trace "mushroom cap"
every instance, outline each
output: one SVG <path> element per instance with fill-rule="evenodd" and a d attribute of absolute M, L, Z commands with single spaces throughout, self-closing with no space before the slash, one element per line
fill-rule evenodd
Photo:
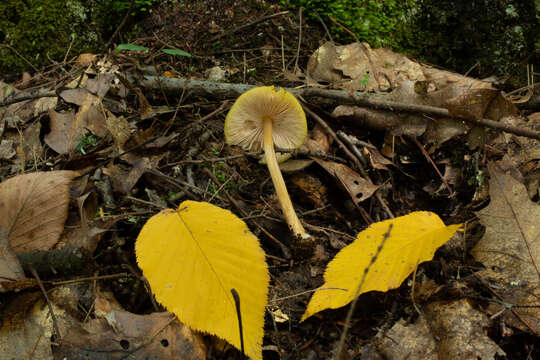
<path fill-rule="evenodd" d="M 286 149 L 294 149 L 300 147 L 306 139 L 307 133 L 307 125 L 305 113 L 297 99 L 289 92 L 283 89 L 277 89 L 272 86 L 265 86 L 251 89 L 239 96 L 226 117 L 224 129 L 226 143 L 230 145 L 238 145 L 249 151 L 259 151 L 263 149 L 263 119 L 268 118 L 273 120 L 272 135 L 275 146 Z"/>

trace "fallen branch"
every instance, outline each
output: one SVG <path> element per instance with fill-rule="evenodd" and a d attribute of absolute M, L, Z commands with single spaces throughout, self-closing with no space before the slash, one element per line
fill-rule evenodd
<path fill-rule="evenodd" d="M 353 104 L 371 108 L 412 113 L 421 113 L 432 116 L 454 118 L 447 109 L 431 106 L 398 102 L 384 99 L 388 95 L 357 92 L 351 93 L 347 91 L 316 88 L 284 88 L 296 96 L 306 98 L 324 98 L 339 102 L 341 104 Z M 257 86 L 254 85 L 220 83 L 205 81 L 151 76 L 147 76 L 139 80 L 140 86 L 153 90 L 162 90 L 170 92 L 188 91 L 197 95 L 211 95 L 218 98 L 234 98 Z M 475 119 L 458 117 L 458 119 L 521 136 L 532 138 L 540 140 L 540 133 L 535 131 L 505 124 L 489 119 Z"/>

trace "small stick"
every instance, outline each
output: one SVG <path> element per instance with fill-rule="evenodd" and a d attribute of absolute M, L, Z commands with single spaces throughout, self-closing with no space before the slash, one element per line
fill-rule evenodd
<path fill-rule="evenodd" d="M 216 162 L 227 161 L 245 157 L 259 157 L 265 153 L 260 151 L 258 152 L 245 152 L 241 154 L 231 155 L 223 157 L 213 158 L 192 159 L 184 160 L 167 164 L 167 166 L 172 166 L 180 164 L 200 164 L 208 162 L 212 163 Z M 345 164 L 346 160 L 340 157 L 329 155 L 319 152 L 306 151 L 295 149 L 295 150 L 278 148 L 276 146 L 275 151 L 281 153 L 289 153 L 293 156 L 301 155 L 308 157 L 315 157 L 320 158 L 324 160 L 332 161 Z"/>
<path fill-rule="evenodd" d="M 14 48 L 11 45 L 3 43 L 4 44 L 0 44 L 0 47 L 5 47 L 11 50 L 12 51 L 25 62 L 30 66 L 33 68 L 36 73 L 39 73 L 39 69 L 35 66 L 28 60 L 23 56 Z"/>
<path fill-rule="evenodd" d="M 217 109 L 201 118 L 193 122 L 186 126 L 182 129 L 184 131 L 196 125 L 198 125 L 208 120 L 214 116 L 224 111 L 228 105 L 230 103 L 226 100 L 221 103 L 221 104 Z"/>
<path fill-rule="evenodd" d="M 148 168 L 144 170 L 146 172 L 163 178 L 168 182 L 173 185 L 178 187 L 181 190 L 192 200 L 198 200 L 198 198 L 189 191 L 178 180 L 163 173 L 157 170 L 149 168 Z"/>
<path fill-rule="evenodd" d="M 16 103 L 28 100 L 33 100 L 45 97 L 56 97 L 59 95 L 50 93 L 48 94 L 43 94 L 27 95 L 18 97 L 8 100 L 1 102 L 0 103 L 0 107 L 7 106 Z"/>
<path fill-rule="evenodd" d="M 335 24 L 344 30 L 352 36 L 356 41 L 356 42 L 360 42 L 358 38 L 353 32 L 343 25 L 336 21 L 333 17 L 329 15 L 329 19 Z"/>
<path fill-rule="evenodd" d="M 410 135 L 410 139 L 416 144 L 430 164 L 431 164 L 437 173 L 440 177 L 443 183 L 449 192 L 450 193 L 450 197 L 454 197 L 454 193 L 447 182 L 435 163 L 422 145 L 415 137 L 411 136 Z"/>
<path fill-rule="evenodd" d="M 474 119 L 451 115 L 448 109 L 432 106 L 407 103 L 390 100 L 384 100 L 385 96 L 380 94 L 371 94 L 360 92 L 351 93 L 348 91 L 307 87 L 305 88 L 283 88 L 296 96 L 309 97 L 321 97 L 345 104 L 354 104 L 376 109 L 381 109 L 395 112 L 399 111 L 411 113 L 422 113 L 429 115 L 463 120 L 470 123 L 501 130 L 508 133 L 540 140 L 540 132 L 516 126 L 507 125 L 500 122 L 488 119 Z M 139 81 L 142 87 L 150 89 L 155 88 L 159 89 L 158 81 L 162 82 L 165 91 L 175 92 L 184 88 L 191 90 L 195 94 L 206 94 L 210 93 L 221 98 L 228 97 L 226 98 L 236 97 L 248 90 L 256 87 L 255 85 L 220 83 L 196 80 L 190 80 L 178 78 L 168 78 L 152 76 L 146 76 Z M 130 81 L 135 81 L 131 77 Z"/>
<path fill-rule="evenodd" d="M 363 165 L 367 165 L 367 161 L 356 146 L 347 135 L 342 131 L 338 131 L 337 134 L 340 139 L 346 144 L 347 144 L 356 157 L 360 160 Z"/>
<path fill-rule="evenodd" d="M 245 356 L 244 346 L 243 331 L 242 320 L 240 306 L 240 298 L 238 292 L 233 288 L 230 290 L 234 299 L 237 314 L 240 338 L 241 348 L 242 355 Z"/>
<path fill-rule="evenodd" d="M 222 38 L 222 37 L 233 34 L 239 31 L 243 30 L 247 28 L 266 21 L 279 16 L 284 15 L 289 13 L 289 11 L 283 11 L 277 13 L 260 18 L 251 22 L 238 27 L 230 31 L 220 34 L 217 35 L 211 39 L 209 40 L 212 42 Z"/>
<path fill-rule="evenodd" d="M 109 47 L 114 39 L 125 24 L 127 19 L 129 16 L 133 8 L 135 1 L 136 0 L 131 0 L 129 7 L 124 17 L 119 25 L 104 47 L 106 50 Z"/>
<path fill-rule="evenodd" d="M 96 276 L 88 277 L 69 280 L 54 282 L 49 283 L 54 286 L 57 286 L 66 285 L 84 282 L 90 281 L 105 280 L 112 279 L 129 277 L 130 275 L 126 273 L 117 273 L 119 274 L 115 274 Z"/>
<path fill-rule="evenodd" d="M 359 170 L 363 177 L 368 180 L 370 179 L 367 173 L 363 167 L 360 161 L 347 147 L 339 138 L 337 135 L 323 119 L 305 105 L 303 102 L 302 104 L 303 109 L 319 123 L 334 139 L 339 146 L 347 155 L 354 163 Z M 375 196 L 387 214 L 391 218 L 395 217 L 390 209 L 382 197 L 379 192 L 375 192 Z M 369 224 L 373 222 L 370 217 L 364 209 L 355 202 L 353 202 L 360 212 L 365 221 Z"/>
<path fill-rule="evenodd" d="M 46 291 L 40 278 L 36 270 L 31 266 L 29 267 L 30 271 L 35 278 L 45 298 L 53 322 L 53 326 L 57 337 L 57 340 L 61 339 L 61 335 L 55 314 L 54 313 L 52 305 Z"/>
<path fill-rule="evenodd" d="M 299 13 L 299 34 L 298 45 L 296 55 L 295 64 L 293 72 L 294 73 L 296 74 L 298 69 L 298 64 L 300 51 L 302 38 L 302 30 L 303 16 L 302 18 L 303 12 L 303 7 L 300 7 L 298 11 Z"/>

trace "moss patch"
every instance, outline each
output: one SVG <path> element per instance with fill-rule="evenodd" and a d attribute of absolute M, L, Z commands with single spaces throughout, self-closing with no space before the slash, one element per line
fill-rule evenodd
<path fill-rule="evenodd" d="M 36 67 L 51 63 L 51 59 L 61 61 L 72 43 L 70 54 L 74 55 L 95 49 L 99 42 L 99 37 L 93 29 L 90 19 L 91 12 L 88 7 L 76 0 L 63 1 L 59 0 L 29 0 L 25 1 L 15 0 L 5 0 L 0 3 L 0 43 L 8 45 L 0 48 L 0 72 L 9 73 L 29 69 L 29 64 L 20 57 L 23 57 Z"/>
<path fill-rule="evenodd" d="M 513 75 L 525 69 L 523 61 L 534 49 L 534 42 L 540 28 L 533 1 L 511 0 L 476 0 L 466 1 L 440 0 L 424 0 L 418 4 L 418 9 L 407 31 L 403 33 L 400 42 L 403 47 L 409 49 L 416 55 L 431 62 L 463 73 L 475 66 L 472 75 L 481 77 L 497 74 Z"/>

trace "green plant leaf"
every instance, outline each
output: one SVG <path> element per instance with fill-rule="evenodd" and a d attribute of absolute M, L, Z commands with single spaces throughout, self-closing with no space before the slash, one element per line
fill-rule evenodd
<path fill-rule="evenodd" d="M 116 47 L 115 51 L 115 55 L 118 55 L 120 51 L 124 50 L 133 51 L 147 51 L 150 49 L 147 47 L 141 46 L 133 44 L 120 44 Z"/>
<path fill-rule="evenodd" d="M 175 55 L 187 57 L 191 57 L 193 56 L 189 53 L 185 51 L 177 49 L 162 49 L 163 52 L 170 55 Z"/>

